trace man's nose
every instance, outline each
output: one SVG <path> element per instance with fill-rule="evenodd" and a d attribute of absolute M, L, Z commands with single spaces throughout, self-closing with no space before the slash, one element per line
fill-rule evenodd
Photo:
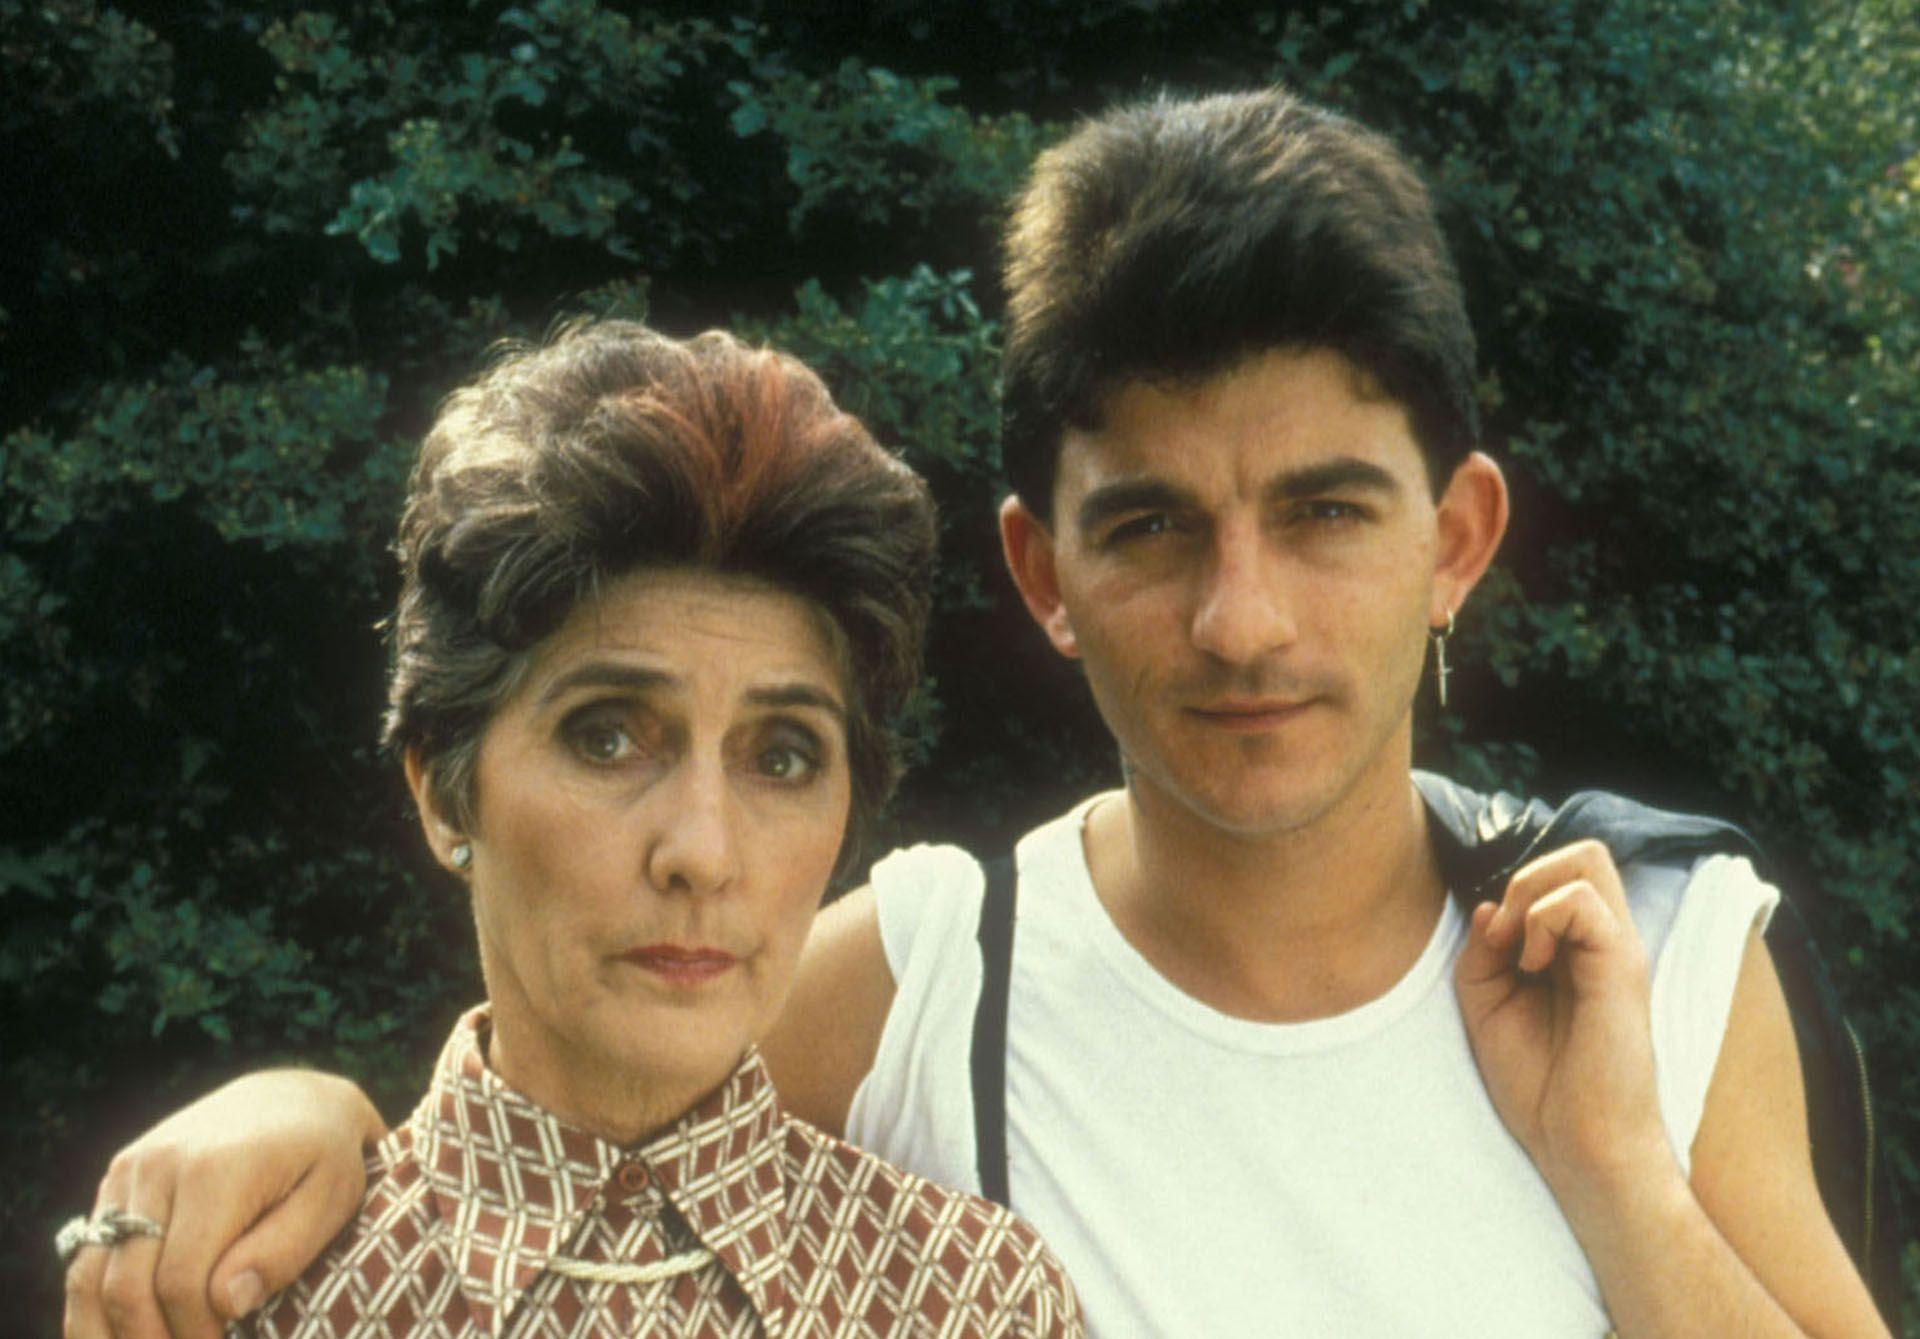
<path fill-rule="evenodd" d="M 1281 566 L 1256 524 L 1226 524 L 1217 529 L 1200 582 L 1189 635 L 1197 648 L 1229 664 L 1249 664 L 1296 639 L 1297 629 Z"/>
<path fill-rule="evenodd" d="M 657 788 L 649 800 L 658 807 L 658 826 L 651 838 L 646 857 L 646 876 L 657 892 L 713 893 L 727 888 L 739 874 L 739 849 L 735 803 L 724 764 L 716 760 L 685 760 L 677 767 L 669 784 Z"/>

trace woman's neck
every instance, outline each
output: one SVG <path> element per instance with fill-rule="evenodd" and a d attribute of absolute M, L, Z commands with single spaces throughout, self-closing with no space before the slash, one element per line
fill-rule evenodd
<path fill-rule="evenodd" d="M 621 1066 L 588 1056 L 566 1054 L 564 1039 L 538 1036 L 510 1012 L 495 1010 L 482 1045 L 488 1067 L 501 1081 L 559 1119 L 602 1140 L 623 1147 L 636 1145 L 668 1128 L 718 1085 L 714 1082 L 668 1082 L 655 1077 L 641 1078 L 625 1073 Z"/>

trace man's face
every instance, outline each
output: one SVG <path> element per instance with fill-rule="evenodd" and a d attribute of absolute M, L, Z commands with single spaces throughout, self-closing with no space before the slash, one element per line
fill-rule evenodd
<path fill-rule="evenodd" d="M 1485 562 L 1462 581 L 1453 578 L 1464 540 L 1433 493 L 1404 407 L 1376 391 L 1352 362 L 1329 350 L 1263 352 L 1200 384 L 1128 383 L 1108 397 L 1099 429 L 1066 433 L 1059 458 L 1051 535 L 1031 524 L 1043 568 L 1026 572 L 1011 528 L 1008 549 L 1025 593 L 1059 650 L 1082 659 L 1096 702 L 1128 761 L 1140 802 L 1173 800 L 1213 827 L 1251 837 L 1294 830 L 1313 822 L 1370 780 L 1403 787 L 1410 746 L 1410 714 L 1430 627 L 1443 624 Z"/>

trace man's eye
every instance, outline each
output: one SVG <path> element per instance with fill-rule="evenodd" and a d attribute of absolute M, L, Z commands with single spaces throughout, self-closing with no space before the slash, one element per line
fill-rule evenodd
<path fill-rule="evenodd" d="M 1120 522 L 1107 533 L 1106 542 L 1110 545 L 1157 536 L 1170 532 L 1174 527 L 1173 518 L 1166 513 L 1143 513 Z"/>
<path fill-rule="evenodd" d="M 1301 503 L 1296 514 L 1303 520 L 1319 523 L 1340 523 L 1365 519 L 1366 513 L 1360 505 L 1350 502 L 1331 499 L 1312 499 Z"/>

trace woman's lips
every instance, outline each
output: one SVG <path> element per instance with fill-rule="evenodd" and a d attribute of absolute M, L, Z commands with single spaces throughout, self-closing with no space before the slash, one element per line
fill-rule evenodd
<path fill-rule="evenodd" d="M 720 949 L 669 944 L 653 944 L 633 948 L 619 955 L 621 960 L 632 964 L 671 984 L 691 986 L 700 984 L 722 975 L 737 965 L 738 959 L 732 954 Z"/>

